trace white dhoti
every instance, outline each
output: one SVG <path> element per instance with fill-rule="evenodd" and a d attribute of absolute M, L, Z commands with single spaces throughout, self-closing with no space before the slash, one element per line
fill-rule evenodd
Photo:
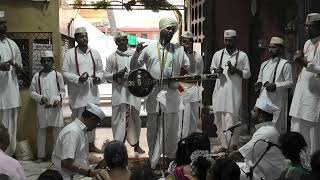
<path fill-rule="evenodd" d="M 46 140 L 47 132 L 47 128 L 38 128 L 37 137 L 37 151 L 38 149 L 37 156 L 39 158 L 45 158 L 46 156 L 45 148 L 46 146 Z M 54 141 L 53 142 L 55 143 L 61 129 L 60 127 L 52 127 L 52 132 Z"/>
<path fill-rule="evenodd" d="M 126 141 L 124 140 L 126 139 L 129 143 L 129 144 L 133 146 L 137 144 L 139 141 L 140 134 L 141 128 L 141 120 L 139 115 L 139 111 L 133 106 L 131 106 L 127 104 L 120 104 L 122 105 L 114 106 L 112 108 L 112 126 L 113 138 L 122 142 Z"/>
<path fill-rule="evenodd" d="M 197 121 L 200 121 L 199 114 L 199 102 L 189 102 L 185 104 L 184 105 L 184 110 L 180 111 L 179 120 L 179 130 L 178 134 L 180 139 L 184 138 L 193 133 L 197 131 L 197 125 L 199 122 Z"/>
<path fill-rule="evenodd" d="M 6 151 L 5 151 L 7 155 L 12 156 L 14 155 L 16 147 L 16 142 L 17 124 L 18 112 L 18 108 L 12 108 L 10 109 L 0 110 L 0 121 L 8 130 L 10 140 L 10 144 Z"/>
<path fill-rule="evenodd" d="M 160 158 L 161 154 L 163 154 L 162 150 L 163 142 L 163 131 L 162 124 L 163 116 L 161 116 L 158 120 L 157 117 L 157 113 L 149 113 L 147 116 L 147 138 L 149 149 L 149 156 L 151 163 L 151 167 L 154 168 L 158 162 L 159 158 Z M 179 123 L 178 118 L 178 113 L 167 113 L 165 114 L 164 115 L 164 122 L 165 126 L 164 130 L 165 146 L 165 155 L 169 158 L 174 158 L 176 153 L 178 140 L 178 129 Z"/>
<path fill-rule="evenodd" d="M 73 121 L 77 118 L 79 118 L 80 119 L 82 115 L 82 114 L 85 110 L 85 107 L 82 107 L 78 108 L 70 108 L 72 112 L 71 117 Z M 95 135 L 96 129 L 91 130 L 93 131 L 87 131 L 87 132 L 89 143 L 94 143 L 95 139 Z"/>
<path fill-rule="evenodd" d="M 217 128 L 217 133 L 219 136 L 222 147 L 227 148 L 228 148 L 229 140 L 230 142 L 231 132 L 229 131 L 223 133 L 223 131 L 234 125 L 239 122 L 239 117 L 232 114 L 233 113 L 221 112 L 215 112 L 214 115 L 214 122 Z M 231 141 L 230 145 L 232 146 L 234 145 L 238 145 L 240 131 L 239 128 L 235 128 L 234 131 Z"/>
<path fill-rule="evenodd" d="M 315 152 L 320 149 L 320 123 L 318 122 L 313 122 L 304 120 L 299 118 L 293 117 L 292 116 L 291 123 L 291 131 L 298 132 L 302 134 L 308 146 L 309 148 L 310 146 L 310 152 L 311 154 Z"/>

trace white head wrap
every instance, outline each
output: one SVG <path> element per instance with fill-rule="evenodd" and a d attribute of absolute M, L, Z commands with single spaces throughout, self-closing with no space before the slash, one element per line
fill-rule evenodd
<path fill-rule="evenodd" d="M 53 57 L 53 52 L 50 50 L 45 50 L 44 52 L 43 50 L 41 57 Z"/>
<path fill-rule="evenodd" d="M 182 37 L 187 38 L 191 38 L 192 40 L 193 36 L 193 33 L 189 31 L 186 31 L 182 33 L 181 36 Z"/>
<path fill-rule="evenodd" d="M 115 40 L 120 37 L 128 36 L 128 34 L 124 32 L 120 31 L 116 31 L 118 32 L 115 32 L 113 38 L 114 36 L 114 40 Z"/>
<path fill-rule="evenodd" d="M 318 13 L 310 13 L 309 15 L 308 13 L 306 20 L 306 24 L 310 24 L 317 21 L 320 21 L 320 14 Z"/>
<path fill-rule="evenodd" d="M 104 113 L 101 108 L 94 104 L 90 103 L 88 103 L 86 107 L 86 110 L 94 114 L 100 118 L 100 120 L 102 120 L 106 117 Z"/>
<path fill-rule="evenodd" d="M 85 27 L 79 27 L 75 29 L 75 34 L 80 33 L 87 33 L 87 31 Z"/>
<path fill-rule="evenodd" d="M 270 41 L 270 44 L 278 44 L 283 46 L 284 44 L 284 40 L 282 38 L 276 37 L 272 37 Z"/>
<path fill-rule="evenodd" d="M 237 34 L 235 30 L 229 29 L 230 30 L 225 30 L 224 33 L 224 38 L 229 38 L 238 36 L 237 35 Z"/>
<path fill-rule="evenodd" d="M 174 18 L 168 17 L 163 17 L 165 18 L 161 18 L 159 22 L 159 27 L 160 31 L 161 31 L 166 28 L 172 26 L 178 27 L 177 26 L 177 22 Z"/>
<path fill-rule="evenodd" d="M 256 102 L 255 106 L 260 109 L 268 113 L 273 114 L 274 114 L 279 111 L 279 108 L 270 102 L 263 98 L 258 98 L 256 101 Z"/>
<path fill-rule="evenodd" d="M 0 11 L 0 20 L 5 20 L 5 11 Z"/>

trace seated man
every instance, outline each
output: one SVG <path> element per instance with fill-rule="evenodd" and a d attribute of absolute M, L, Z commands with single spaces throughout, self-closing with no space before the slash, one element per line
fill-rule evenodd
<path fill-rule="evenodd" d="M 54 168 L 58 170 L 62 175 L 64 179 L 72 179 L 74 174 L 79 174 L 90 177 L 94 177 L 98 172 L 97 170 L 91 170 L 89 167 L 89 142 L 87 133 L 92 130 L 96 128 L 101 121 L 105 118 L 105 115 L 101 109 L 97 105 L 90 103 L 88 103 L 80 119 L 76 118 L 77 119 L 62 129 L 57 138 L 55 146 L 53 152 L 52 157 L 52 161 L 54 165 Z"/>
<path fill-rule="evenodd" d="M 6 150 L 10 143 L 8 130 L 3 126 L 5 125 L 0 124 L 0 179 L 6 179 L 6 178 L 10 180 L 24 180 L 26 179 L 23 168 L 22 167 L 18 161 L 7 155 L 3 152 Z"/>
<path fill-rule="evenodd" d="M 251 112 L 252 119 L 256 126 L 257 131 L 253 135 L 251 140 L 246 144 L 239 149 L 229 154 L 229 158 L 238 159 L 244 158 L 245 163 L 238 163 L 241 170 L 241 180 L 250 179 L 250 170 L 264 153 L 266 151 L 267 151 L 259 163 L 254 169 L 252 175 L 254 180 L 260 180 L 262 177 L 266 180 L 273 180 L 279 177 L 281 173 L 284 169 L 284 157 L 281 152 L 279 148 L 274 147 L 278 141 L 280 135 L 277 130 L 272 123 L 273 115 L 279 112 L 278 108 L 266 100 L 261 98 L 257 98 L 256 104 L 254 108 Z"/>

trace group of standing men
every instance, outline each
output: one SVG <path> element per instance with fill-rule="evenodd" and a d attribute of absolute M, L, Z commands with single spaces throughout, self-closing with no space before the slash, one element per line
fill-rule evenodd
<path fill-rule="evenodd" d="M 159 41 L 153 42 L 146 46 L 140 43 L 134 52 L 128 48 L 127 34 L 120 32 L 115 33 L 114 39 L 118 47 L 116 51 L 107 59 L 105 72 L 103 68 L 101 58 L 98 52 L 88 46 L 88 36 L 85 28 L 76 28 L 75 39 L 78 44 L 75 48 L 68 50 L 65 55 L 61 74 L 52 70 L 53 56 L 52 52 L 45 52 L 41 59 L 44 69 L 35 75 L 30 88 L 31 96 L 38 104 L 38 128 L 38 158 L 44 158 L 44 149 L 45 139 L 41 138 L 47 132 L 43 129 L 49 126 L 58 127 L 58 132 L 63 125 L 63 118 L 61 114 L 61 104 L 65 91 L 62 75 L 67 83 L 72 119 L 80 119 L 85 111 L 88 103 L 99 105 L 100 100 L 98 85 L 106 81 L 112 82 L 112 128 L 114 139 L 123 141 L 127 140 L 134 148 L 134 152 L 145 153 L 139 145 L 140 127 L 141 121 L 139 115 L 141 99 L 132 95 L 125 86 L 124 78 L 128 75 L 128 71 L 140 68 L 146 68 L 154 78 L 162 79 L 181 75 L 181 70 L 185 70 L 190 75 L 203 74 L 203 62 L 201 56 L 193 51 L 193 35 L 189 32 L 183 33 L 181 37 L 181 46 L 170 42 L 177 29 L 177 21 L 171 18 L 162 18 L 159 23 L 160 35 Z M 187 134 L 196 131 L 200 113 L 201 92 L 202 88 L 196 83 L 192 82 L 182 84 L 175 83 L 157 85 L 146 99 L 147 121 L 147 139 L 152 167 L 156 165 L 161 154 L 165 153 L 169 158 L 174 158 L 179 137 Z M 233 30 L 225 30 L 224 35 L 225 47 L 214 54 L 211 65 L 211 73 L 218 75 L 212 97 L 213 108 L 218 134 L 221 134 L 222 147 L 226 149 L 230 140 L 233 147 L 237 145 L 238 133 L 236 132 L 231 142 L 231 134 L 222 132 L 232 126 L 239 122 L 242 100 L 242 80 L 251 77 L 249 60 L 246 54 L 237 48 L 237 32 Z M 297 54 L 294 58 L 303 68 L 298 80 L 290 112 L 292 118 L 292 130 L 301 132 L 311 147 L 312 152 L 318 149 L 320 144 L 319 140 L 320 78 L 320 52 L 318 47 L 320 32 L 320 14 L 315 13 L 307 15 L 306 28 L 310 39 L 305 44 L 303 53 Z M 4 12 L 0 12 L 0 83 L 2 87 L 0 93 L 0 122 L 9 130 L 10 138 L 10 145 L 7 151 L 8 155 L 14 155 L 16 138 L 15 139 L 18 109 L 21 105 L 18 82 L 16 72 L 21 68 L 21 56 L 17 45 L 5 36 L 6 32 L 6 23 Z M 262 63 L 255 88 L 260 94 L 259 96 L 273 103 L 280 109 L 280 113 L 274 116 L 273 120 L 279 132 L 285 132 L 287 127 L 288 96 L 287 95 L 288 89 L 293 85 L 291 65 L 288 61 L 282 58 L 284 47 L 284 40 L 278 37 L 272 37 L 269 45 L 270 59 Z M 89 147 L 90 151 L 102 152 L 94 146 L 95 131 L 88 131 Z M 184 89 L 184 94 L 180 95 L 177 89 L 181 85 Z M 59 115 L 52 117 L 54 107 Z M 55 119 L 56 124 L 48 123 L 50 119 Z"/>

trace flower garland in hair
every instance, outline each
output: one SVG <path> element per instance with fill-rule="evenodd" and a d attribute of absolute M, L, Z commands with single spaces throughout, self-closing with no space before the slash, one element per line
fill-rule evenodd
<path fill-rule="evenodd" d="M 190 157 L 191 161 L 191 163 L 192 175 L 196 175 L 198 171 L 196 166 L 195 165 L 195 164 L 200 156 L 201 157 L 202 157 L 206 159 L 207 161 L 212 162 L 213 162 L 213 159 L 210 154 L 208 150 L 197 150 L 193 152 Z"/>
<path fill-rule="evenodd" d="M 302 149 L 299 155 L 300 155 L 301 163 L 303 167 L 304 168 L 310 171 L 311 171 L 311 166 L 310 164 L 311 160 L 310 153 L 310 149 L 308 148 L 304 148 L 306 149 Z"/>

